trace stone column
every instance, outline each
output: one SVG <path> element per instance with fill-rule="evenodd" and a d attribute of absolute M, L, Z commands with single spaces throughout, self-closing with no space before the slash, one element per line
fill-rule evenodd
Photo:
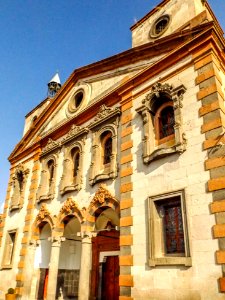
<path fill-rule="evenodd" d="M 82 240 L 81 259 L 81 263 L 79 280 L 79 284 L 78 299 L 81 300 L 87 300 L 89 299 L 90 287 L 90 274 L 92 262 L 92 237 L 96 236 L 96 233 L 90 232 L 82 232 L 77 235 L 81 236 Z"/>
<path fill-rule="evenodd" d="M 34 262 L 35 256 L 36 247 L 39 246 L 40 242 L 39 240 L 30 240 L 29 245 L 27 258 L 26 256 L 26 269 L 24 272 L 26 279 L 24 283 L 24 288 L 25 292 L 24 294 L 26 295 L 24 299 L 35 299 L 35 297 L 37 278 L 36 279 L 35 276 Z"/>
<path fill-rule="evenodd" d="M 30 245 L 29 266 L 29 270 L 28 274 L 30 273 L 32 274 L 30 280 L 31 281 L 26 281 L 28 286 L 29 289 L 30 287 L 29 299 L 35 299 L 36 295 L 37 282 L 38 280 L 37 276 L 37 272 L 35 269 L 35 260 L 34 262 L 35 257 L 36 249 L 40 244 L 40 240 L 32 240 L 30 241 Z"/>
<path fill-rule="evenodd" d="M 47 290 L 47 300 L 55 300 L 56 298 L 57 277 L 58 273 L 59 258 L 61 245 L 61 242 L 65 241 L 65 238 L 63 237 L 54 237 L 49 239 L 52 241 L 51 253 L 49 271 L 48 281 Z"/>

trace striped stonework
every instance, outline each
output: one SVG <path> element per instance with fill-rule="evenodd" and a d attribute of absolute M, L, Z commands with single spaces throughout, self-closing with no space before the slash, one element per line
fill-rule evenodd
<path fill-rule="evenodd" d="M 27 274 L 31 271 L 26 269 L 26 260 L 29 258 L 28 253 L 29 241 L 31 240 L 32 232 L 32 225 L 34 221 L 34 216 L 33 214 L 35 206 L 36 196 L 38 181 L 38 177 L 37 175 L 39 171 L 40 165 L 39 159 L 40 151 L 37 151 L 34 156 L 34 162 L 32 170 L 31 185 L 30 185 L 28 201 L 26 214 L 25 219 L 25 224 L 23 230 L 23 237 L 21 242 L 20 259 L 18 265 L 18 272 L 16 277 L 17 285 L 17 294 L 20 295 L 26 293 L 24 289 L 25 289 L 24 284 L 25 278 L 27 282 L 28 281 Z M 27 287 L 28 289 L 31 287 Z"/>
<path fill-rule="evenodd" d="M 225 274 L 225 158 L 225 142 L 224 133 L 225 123 L 224 94 L 222 88 L 222 81 L 219 73 L 220 73 L 221 66 L 216 56 L 213 52 L 209 52 L 199 58 L 195 61 L 195 68 L 198 74 L 196 79 L 196 83 L 199 87 L 198 99 L 203 104 L 199 111 L 199 115 L 203 118 L 203 124 L 200 131 L 205 135 L 205 141 L 202 148 L 207 151 L 208 158 L 205 162 L 205 170 L 210 172 L 210 179 L 208 182 L 208 192 L 212 192 L 213 202 L 211 205 L 211 213 L 215 214 L 216 225 L 213 228 L 213 238 L 217 238 L 219 242 L 219 248 L 216 254 L 216 262 L 222 265 L 223 274 Z M 225 292 L 225 277 L 219 279 L 220 292 Z"/>
<path fill-rule="evenodd" d="M 132 120 L 133 116 L 131 110 L 133 106 L 132 100 L 132 96 L 128 95 L 122 99 L 122 104 L 121 109 L 122 113 L 121 120 L 121 145 L 120 154 L 121 152 L 120 161 L 120 229 L 120 256 L 119 260 L 120 268 L 120 275 L 119 279 L 120 291 L 120 300 L 131 300 L 131 289 L 133 285 L 133 277 L 131 273 L 131 266 L 133 266 L 133 257 L 131 248 L 133 244 L 133 236 L 131 233 L 131 228 L 133 224 L 133 218 L 131 213 L 131 209 L 133 205 L 133 202 L 131 194 L 133 188 L 132 183 L 132 179 L 133 169 L 132 164 L 133 158 L 132 149 L 133 145 L 132 136 Z"/>
<path fill-rule="evenodd" d="M 12 187 L 11 181 L 12 183 L 12 177 L 14 173 L 15 168 L 11 168 L 10 171 L 10 178 L 8 184 L 7 192 L 6 196 L 5 203 L 3 210 L 3 214 L 1 214 L 0 231 L 0 247 L 2 246 L 2 242 L 3 232 L 5 224 L 5 221 L 7 214 L 8 209 L 10 205 L 10 195 Z"/>

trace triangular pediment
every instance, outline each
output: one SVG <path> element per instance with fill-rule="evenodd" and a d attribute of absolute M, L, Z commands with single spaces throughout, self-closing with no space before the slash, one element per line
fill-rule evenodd
<path fill-rule="evenodd" d="M 141 46 L 127 51 L 107 59 L 82 68 L 74 71 L 67 81 L 55 97 L 43 110 L 29 130 L 28 129 L 20 143 L 18 143 L 9 158 L 11 160 L 25 150 L 45 139 L 43 146 L 45 146 L 52 133 L 68 123 L 68 130 L 72 124 L 81 125 L 79 115 L 89 114 L 92 118 L 94 113 L 106 100 L 112 98 L 118 100 L 123 91 L 127 91 L 127 86 L 132 87 L 146 80 L 153 74 L 152 71 L 156 72 L 160 69 L 156 65 L 162 65 L 162 62 L 171 55 L 173 56 L 177 49 L 181 49 L 193 41 L 194 35 L 199 36 L 211 26 L 213 26 L 211 22 L 209 25 L 205 24 L 198 26 L 198 30 L 192 31 L 192 29 L 185 30 L 181 33 L 176 33 L 168 37 L 163 38 L 156 42 Z M 73 101 L 73 96 L 82 88 L 87 95 L 88 100 L 81 105 L 75 112 L 69 112 L 68 109 L 70 101 Z"/>

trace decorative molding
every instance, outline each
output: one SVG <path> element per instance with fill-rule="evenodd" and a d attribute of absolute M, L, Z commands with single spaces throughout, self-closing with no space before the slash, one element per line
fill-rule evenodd
<path fill-rule="evenodd" d="M 59 141 L 55 141 L 50 138 L 49 138 L 47 143 L 45 147 L 44 147 L 42 151 L 42 155 L 46 155 L 47 153 L 51 152 L 61 146 L 61 142 Z"/>
<path fill-rule="evenodd" d="M 83 151 L 85 143 L 85 138 L 87 137 L 80 137 L 79 140 L 77 138 L 75 142 L 69 144 L 68 146 L 64 148 L 64 156 L 63 167 L 63 171 L 60 182 L 60 192 L 62 196 L 66 193 L 74 191 L 78 191 L 82 188 L 83 178 L 82 173 L 83 169 L 84 151 Z M 79 165 L 77 169 L 77 174 L 78 175 L 74 176 L 74 157 L 75 153 L 73 153 L 73 150 L 77 150 L 74 152 L 79 152 Z"/>
<path fill-rule="evenodd" d="M 73 212 L 75 211 L 73 210 L 77 210 L 80 211 L 80 210 L 77 203 L 71 198 L 67 198 L 67 199 L 60 210 L 60 214 L 64 214 L 67 215 Z"/>
<path fill-rule="evenodd" d="M 70 129 L 69 131 L 64 137 L 57 140 L 56 141 L 49 138 L 47 143 L 45 147 L 42 150 L 41 156 L 48 154 L 61 147 L 65 144 L 81 135 L 87 134 L 89 131 L 89 129 L 84 127 L 78 126 L 77 126 L 74 124 L 72 124 Z"/>
<path fill-rule="evenodd" d="M 23 205 L 24 196 L 25 190 L 25 186 L 27 181 L 28 175 L 30 171 L 29 169 L 25 169 L 25 168 L 22 162 L 16 167 L 15 171 L 14 175 L 13 175 L 11 184 L 13 188 L 12 196 L 11 199 L 10 206 L 9 208 L 10 212 L 17 209 L 21 209 Z M 21 172 L 23 176 L 22 179 L 22 188 L 19 182 L 18 174 L 21 174 Z"/>
<path fill-rule="evenodd" d="M 110 108 L 105 105 L 102 105 L 93 122 L 88 126 L 92 131 L 92 160 L 90 169 L 90 173 L 89 182 L 91 186 L 98 182 L 109 179 L 115 179 L 118 173 L 117 156 L 118 129 L 119 123 L 120 108 L 116 107 L 117 108 Z M 110 163 L 106 165 L 103 164 L 101 155 L 102 145 L 102 134 L 107 131 L 111 132 L 112 142 L 112 154 L 110 159 Z"/>
<path fill-rule="evenodd" d="M 39 223 L 43 222 L 43 220 L 44 220 L 49 217 L 50 217 L 50 213 L 48 209 L 47 208 L 46 204 L 43 203 L 41 206 L 41 207 L 37 216 L 36 217 L 36 222 Z"/>
<path fill-rule="evenodd" d="M 143 123 L 143 138 L 142 142 L 143 148 L 143 162 L 148 164 L 152 161 L 173 153 L 183 153 L 186 149 L 187 140 L 184 132 L 182 127 L 183 123 L 182 118 L 183 96 L 186 90 L 183 84 L 175 88 L 167 83 L 162 84 L 158 82 L 152 86 L 151 90 L 142 101 L 142 104 L 136 111 L 141 115 Z M 156 113 L 158 102 L 161 98 L 163 96 L 163 101 L 168 99 L 168 101 L 172 101 L 173 105 L 175 122 L 174 129 L 174 143 L 168 146 L 166 142 L 161 144 L 157 145 L 156 140 L 156 133 L 154 119 Z"/>
<path fill-rule="evenodd" d="M 95 117 L 93 122 L 90 123 L 88 127 L 89 128 L 91 129 L 106 121 L 107 120 L 112 119 L 110 118 L 118 116 L 122 113 L 121 112 L 119 107 L 112 108 L 108 107 L 104 104 L 102 106 L 101 104 L 99 111 Z"/>
<path fill-rule="evenodd" d="M 62 140 L 61 143 L 62 145 L 72 140 L 73 139 L 74 139 L 81 135 L 86 134 L 89 132 L 89 129 L 84 127 L 78 126 L 77 127 L 74 123 L 71 127 L 71 128 L 67 134 Z"/>
<path fill-rule="evenodd" d="M 106 200 L 107 199 L 111 199 L 118 203 L 117 199 L 114 197 L 112 195 L 105 187 L 102 186 L 104 185 L 100 185 L 97 191 L 96 192 L 94 197 L 90 203 L 91 208 L 92 207 L 96 205 L 96 204 L 100 204 L 100 205 L 104 203 Z"/>

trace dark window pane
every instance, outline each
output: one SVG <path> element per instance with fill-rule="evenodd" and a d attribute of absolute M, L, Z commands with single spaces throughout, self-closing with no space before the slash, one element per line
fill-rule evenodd
<path fill-rule="evenodd" d="M 166 19 L 164 19 L 162 20 L 156 24 L 156 26 L 155 30 L 156 34 L 160 34 L 166 27 L 168 23 L 168 20 Z"/>
<path fill-rule="evenodd" d="M 23 187 L 23 172 L 21 171 L 20 170 L 17 174 L 17 178 L 19 185 L 20 193 L 22 191 Z"/>
<path fill-rule="evenodd" d="M 105 141 L 104 148 L 104 164 L 110 163 L 111 159 L 112 151 L 112 138 L 110 137 Z"/>
<path fill-rule="evenodd" d="M 185 253 L 184 238 L 183 224 L 182 217 L 182 211 L 180 202 L 177 201 L 173 203 L 169 203 L 168 205 L 163 205 L 164 215 L 164 230 L 165 240 L 166 252 L 167 254 L 180 253 Z"/>
<path fill-rule="evenodd" d="M 51 160 L 48 162 L 49 176 L 49 184 L 50 186 L 53 179 L 54 175 L 54 162 L 55 161 Z"/>
<path fill-rule="evenodd" d="M 161 113 L 159 119 L 159 125 L 160 139 L 168 136 L 172 134 L 174 134 L 174 124 L 175 124 L 173 107 L 169 106 L 165 108 L 164 108 Z"/>
<path fill-rule="evenodd" d="M 74 156 L 74 172 L 73 176 L 76 177 L 78 173 L 79 165 L 80 155 L 78 151 Z"/>

